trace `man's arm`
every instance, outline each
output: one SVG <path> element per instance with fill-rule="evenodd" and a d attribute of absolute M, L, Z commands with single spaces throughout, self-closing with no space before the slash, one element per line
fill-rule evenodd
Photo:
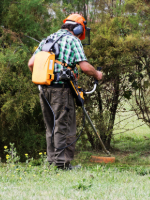
<path fill-rule="evenodd" d="M 79 61 L 79 65 L 82 71 L 86 74 L 90 76 L 92 76 L 97 80 L 101 80 L 102 78 L 102 72 L 95 70 L 95 69 L 92 65 L 85 61 L 81 61 L 80 63 Z"/>
<path fill-rule="evenodd" d="M 35 55 L 34 55 L 29 59 L 28 64 L 28 66 L 30 71 L 33 72 L 33 68 L 35 57 Z"/>

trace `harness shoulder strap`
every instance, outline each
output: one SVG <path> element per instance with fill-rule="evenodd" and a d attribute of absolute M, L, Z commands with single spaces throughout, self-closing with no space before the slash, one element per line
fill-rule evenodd
<path fill-rule="evenodd" d="M 69 65 L 66 63 L 60 62 L 62 61 L 55 60 L 55 64 L 56 63 L 66 67 Z"/>
<path fill-rule="evenodd" d="M 65 36 L 70 34 L 65 34 L 65 33 L 61 35 L 57 38 L 56 39 L 55 41 L 46 43 L 48 41 L 46 38 L 46 41 L 44 45 L 44 47 L 46 46 L 46 48 L 44 48 L 44 52 L 45 51 L 49 52 L 49 50 L 50 52 L 52 48 L 55 44 L 60 38 Z M 42 48 L 42 49 L 43 49 L 43 48 Z"/>

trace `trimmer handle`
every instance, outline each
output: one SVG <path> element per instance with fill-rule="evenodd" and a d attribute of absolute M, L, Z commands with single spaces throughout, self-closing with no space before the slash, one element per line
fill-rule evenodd
<path fill-rule="evenodd" d="M 97 67 L 97 71 L 101 71 L 102 69 L 102 67 Z M 93 83 L 98 85 L 98 80 L 95 79 L 94 81 L 95 82 Z"/>
<path fill-rule="evenodd" d="M 97 71 L 101 71 L 102 69 L 102 67 L 97 67 Z"/>

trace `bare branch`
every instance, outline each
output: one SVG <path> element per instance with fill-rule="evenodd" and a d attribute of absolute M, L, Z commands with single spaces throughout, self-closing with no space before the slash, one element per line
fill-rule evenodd
<path fill-rule="evenodd" d="M 140 125 L 131 129 L 126 129 L 125 131 L 113 134 L 114 135 L 116 135 L 124 133 L 128 131 L 135 130 L 135 129 L 144 125 L 146 124 L 144 123 Z"/>
<path fill-rule="evenodd" d="M 32 37 L 25 35 L 23 36 L 25 36 L 36 41 L 36 42 L 40 43 L 41 42 Z"/>
<path fill-rule="evenodd" d="M 131 116 L 124 119 L 120 121 L 113 125 L 115 126 L 120 123 L 124 121 L 133 117 L 134 116 L 136 116 L 136 114 L 135 114 L 131 115 Z M 131 122 L 131 121 L 130 120 L 130 122 Z"/>

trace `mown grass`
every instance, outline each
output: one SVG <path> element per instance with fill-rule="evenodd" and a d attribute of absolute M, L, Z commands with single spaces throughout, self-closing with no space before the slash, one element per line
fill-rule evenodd
<path fill-rule="evenodd" d="M 90 162 L 91 155 L 106 156 L 103 152 L 86 151 L 76 152 L 75 158 L 72 164 L 81 164 L 82 168 L 79 170 L 65 171 L 56 169 L 54 166 L 49 167 L 46 161 L 39 166 L 35 166 L 36 164 L 40 164 L 40 161 L 29 160 L 26 164 L 22 163 L 15 164 L 15 165 L 10 162 L 9 164 L 4 163 L 0 163 L 0 200 L 8 199 L 13 200 L 24 200 L 29 199 L 34 200 L 84 200 L 126 200 L 146 200 L 150 199 L 150 183 L 149 185 L 150 177 L 150 146 L 149 142 L 150 140 L 149 129 L 146 125 L 133 129 L 143 123 L 136 120 L 136 115 L 129 119 L 130 124 L 124 121 L 114 130 L 114 137 L 111 144 L 112 147 L 111 152 L 111 156 L 115 157 L 116 159 L 115 163 L 103 164 L 105 163 L 94 163 Z M 132 129 L 129 131 L 125 131 L 124 133 L 120 133 L 122 130 L 122 126 L 125 129 Z M 126 117 L 124 112 L 121 117 Z M 117 123 L 118 117 L 116 120 L 116 125 Z"/>
<path fill-rule="evenodd" d="M 145 169 L 139 168 L 131 168 L 127 169 L 123 168 L 111 167 L 108 165 L 96 165 L 92 167 L 85 167 L 78 170 L 69 171 L 57 170 L 54 167 L 50 169 L 43 169 L 42 167 L 32 166 L 27 168 L 19 166 L 12 166 L 8 168 L 7 166 L 2 166 L 0 172 L 1 181 L 0 182 L 0 199 L 9 199 L 13 200 L 20 199 L 37 199 L 41 200 L 45 199 L 52 200 L 60 199 L 64 200 L 79 199 L 94 199 L 113 200 L 134 199 L 138 200 L 145 199 L 150 199 L 150 187 L 149 183 L 150 179 L 150 174 L 149 176 L 150 169 L 145 170 L 145 173 L 142 173 Z"/>
<path fill-rule="evenodd" d="M 90 152 L 78 152 L 75 157 L 74 161 L 71 163 L 74 164 L 81 163 L 82 167 L 80 170 L 76 170 L 68 171 L 59 170 L 54 166 L 49 167 L 47 162 L 42 162 L 40 166 L 33 166 L 38 162 L 19 163 L 15 165 L 11 163 L 7 164 L 1 163 L 0 168 L 0 199 L 21 200 L 31 199 L 36 200 L 58 200 L 56 199 L 66 200 L 87 199 L 92 200 L 96 199 L 101 200 L 124 200 L 129 199 L 141 200 L 150 199 L 150 187 L 149 183 L 150 179 L 150 167 L 147 165 L 136 165 L 134 156 L 132 165 L 127 159 L 125 163 L 117 161 L 115 163 L 103 164 L 93 163 L 89 161 L 90 158 L 93 154 L 102 156 L 102 154 L 94 152 Z"/>

